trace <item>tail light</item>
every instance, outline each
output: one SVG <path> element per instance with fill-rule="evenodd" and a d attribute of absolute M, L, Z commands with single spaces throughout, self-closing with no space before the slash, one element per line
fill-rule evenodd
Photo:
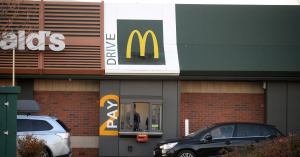
<path fill-rule="evenodd" d="M 60 138 L 66 139 L 70 138 L 70 133 L 56 133 L 56 135 L 62 137 Z"/>

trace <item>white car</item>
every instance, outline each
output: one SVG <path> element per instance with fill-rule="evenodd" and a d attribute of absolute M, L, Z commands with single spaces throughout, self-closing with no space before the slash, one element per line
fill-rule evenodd
<path fill-rule="evenodd" d="M 45 141 L 45 150 L 41 153 L 41 157 L 71 157 L 70 136 L 69 129 L 58 119 L 54 117 L 46 116 L 39 116 L 21 115 L 17 115 L 17 138 L 19 139 L 26 136 L 27 135 L 31 135 L 36 138 Z"/>

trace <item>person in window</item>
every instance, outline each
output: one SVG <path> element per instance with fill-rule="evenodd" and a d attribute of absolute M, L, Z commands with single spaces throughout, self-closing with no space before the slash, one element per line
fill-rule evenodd
<path fill-rule="evenodd" d="M 146 123 L 146 130 L 148 130 L 148 116 L 146 119 L 145 125 Z"/>
<path fill-rule="evenodd" d="M 140 115 L 137 111 L 136 113 L 136 104 L 134 104 L 134 120 L 133 131 L 140 131 L 139 125 L 140 123 Z"/>

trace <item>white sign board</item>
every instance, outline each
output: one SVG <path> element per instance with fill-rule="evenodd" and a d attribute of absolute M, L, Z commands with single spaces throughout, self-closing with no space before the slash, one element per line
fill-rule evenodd
<path fill-rule="evenodd" d="M 137 3 L 119 3 L 109 2 L 104 1 L 104 38 L 105 60 L 105 74 L 108 75 L 179 75 L 179 65 L 176 38 L 176 27 L 175 4 L 163 4 L 145 3 L 141 2 Z"/>

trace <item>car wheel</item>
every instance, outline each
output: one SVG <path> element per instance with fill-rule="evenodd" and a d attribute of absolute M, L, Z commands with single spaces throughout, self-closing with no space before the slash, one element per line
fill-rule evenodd
<path fill-rule="evenodd" d="M 179 152 L 177 156 L 178 157 L 196 157 L 195 153 L 193 151 L 187 150 L 183 150 Z"/>
<path fill-rule="evenodd" d="M 50 157 L 50 156 L 49 152 L 45 149 L 41 152 L 40 157 Z"/>

